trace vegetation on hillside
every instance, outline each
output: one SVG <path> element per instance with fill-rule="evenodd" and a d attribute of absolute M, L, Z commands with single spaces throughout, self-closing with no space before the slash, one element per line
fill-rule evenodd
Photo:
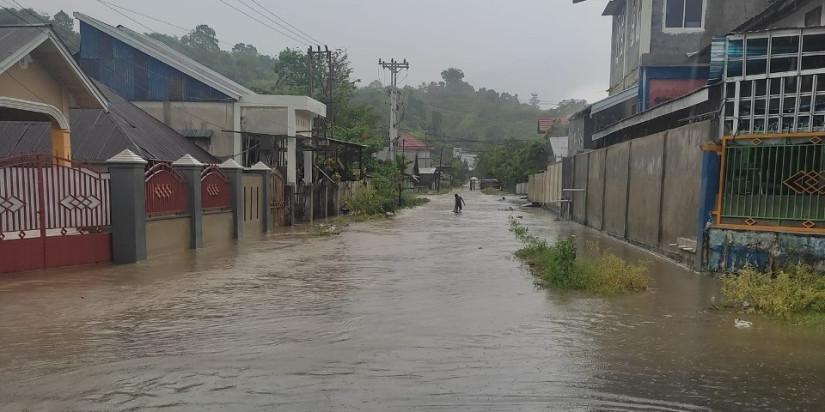
<path fill-rule="evenodd" d="M 452 166 L 454 183 L 464 183 L 470 176 L 470 169 L 476 169 L 472 174 L 481 178 L 498 178 L 506 187 L 526 180 L 528 175 L 544 169 L 548 155 L 543 145 L 546 136 L 562 136 L 566 134 L 564 118 L 586 105 L 586 101 L 573 99 L 563 101 L 551 109 L 541 109 L 538 94 L 524 102 L 516 95 L 485 88 L 477 88 L 465 81 L 463 70 L 451 67 L 442 71 L 440 80 L 413 86 L 403 86 L 400 95 L 400 132 L 413 134 L 434 148 L 432 165 Z M 228 50 L 222 50 L 217 31 L 203 23 L 182 36 L 154 33 L 146 34 L 258 93 L 269 94 L 308 95 L 327 104 L 326 82 L 330 69 L 324 59 L 315 59 L 311 71 L 305 50 L 285 49 L 275 57 L 261 54 L 253 44 L 237 43 Z M 336 138 L 368 145 L 368 155 L 387 145 L 387 133 L 389 98 L 388 88 L 376 80 L 365 87 L 355 78 L 346 51 L 338 49 L 332 51 L 333 100 L 331 106 L 332 113 L 326 126 Z M 79 49 L 80 42 L 71 17 L 62 11 L 52 17 L 29 9 L 0 9 L 0 23 L 12 24 L 49 22 L 73 53 Z M 478 154 L 477 167 L 451 155 L 456 147 Z M 549 132 L 543 135 L 537 134 L 537 118 L 560 118 Z"/>
<path fill-rule="evenodd" d="M 584 259 L 577 256 L 577 247 L 573 237 L 560 237 L 555 244 L 549 245 L 546 240 L 528 234 L 528 228 L 511 218 L 510 229 L 526 245 L 516 252 L 516 256 L 527 264 L 537 279 L 536 283 L 542 287 L 588 291 L 601 294 L 609 294 L 623 292 L 642 291 L 646 290 L 650 281 L 648 274 L 648 263 L 643 261 L 632 263 L 626 261 L 609 251 L 601 249 L 595 244 L 589 244 L 590 251 L 594 257 L 590 259 Z"/>

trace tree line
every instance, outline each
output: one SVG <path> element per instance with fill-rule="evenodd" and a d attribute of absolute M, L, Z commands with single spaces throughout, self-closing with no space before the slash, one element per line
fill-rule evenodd
<path fill-rule="evenodd" d="M 584 100 L 573 99 L 565 100 L 550 108 L 542 108 L 536 93 L 525 103 L 517 95 L 485 88 L 476 88 L 464 80 L 465 74 L 460 68 L 450 67 L 441 72 L 441 80 L 422 83 L 417 86 L 405 86 L 401 89 L 399 133 L 415 135 L 429 145 L 436 147 L 433 161 L 465 170 L 474 168 L 478 177 L 496 177 L 509 184 L 527 180 L 525 176 L 546 168 L 545 136 L 566 136 L 565 118 L 587 105 Z M 389 114 L 389 89 L 376 80 L 365 86 L 354 75 L 346 50 L 332 50 L 332 68 L 325 59 L 314 59 L 311 69 L 305 51 L 287 48 L 274 57 L 260 53 L 253 44 L 237 43 L 229 50 L 221 49 L 216 30 L 203 23 L 183 36 L 153 33 L 147 35 L 258 93 L 267 94 L 307 95 L 331 106 L 330 122 L 326 125 L 336 138 L 361 143 L 376 151 L 387 145 Z M 0 24 L 42 23 L 47 21 L 73 53 L 80 49 L 79 34 L 74 31 L 74 20 L 62 10 L 52 17 L 29 9 L 4 9 L 0 13 Z M 478 154 L 478 165 L 465 165 L 451 156 L 456 146 Z M 537 120 L 544 117 L 561 119 L 545 134 L 537 134 Z M 325 84 L 331 71 L 333 82 L 333 100 L 329 101 Z"/>

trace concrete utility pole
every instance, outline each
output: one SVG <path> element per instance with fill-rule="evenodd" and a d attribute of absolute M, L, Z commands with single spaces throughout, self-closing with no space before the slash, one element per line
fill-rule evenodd
<path fill-rule="evenodd" d="M 324 120 L 326 127 L 323 128 L 325 138 L 333 138 L 333 129 L 329 126 L 334 124 L 334 101 L 333 97 L 334 85 L 334 78 L 333 53 L 328 48 L 328 46 L 324 46 L 324 50 L 321 50 L 321 46 L 317 46 L 317 50 L 313 50 L 310 46 L 307 51 L 308 63 L 308 96 L 314 98 L 314 86 L 315 64 L 323 66 L 325 62 L 327 67 L 326 76 L 326 84 L 324 92 L 326 95 L 325 106 L 326 104 L 327 114 Z"/>
<path fill-rule="evenodd" d="M 379 59 L 379 65 L 385 69 L 389 69 L 391 73 L 390 100 L 390 114 L 389 137 L 389 153 L 390 155 L 394 154 L 393 144 L 398 139 L 398 102 L 397 75 L 401 69 L 409 69 L 409 64 L 404 58 L 403 62 L 398 62 L 393 59 L 388 62 Z"/>

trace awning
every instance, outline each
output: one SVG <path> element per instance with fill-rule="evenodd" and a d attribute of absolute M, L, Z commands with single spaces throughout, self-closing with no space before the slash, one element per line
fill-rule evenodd
<path fill-rule="evenodd" d="M 617 94 L 608 97 L 598 102 L 593 103 L 591 109 L 591 115 L 610 108 L 633 99 L 638 99 L 639 87 L 640 86 L 636 85 Z"/>
<path fill-rule="evenodd" d="M 705 87 L 678 99 L 669 101 L 646 111 L 623 120 L 606 128 L 594 133 L 592 139 L 595 141 L 627 128 L 685 109 L 689 108 L 708 101 L 709 99 L 709 88 Z"/>

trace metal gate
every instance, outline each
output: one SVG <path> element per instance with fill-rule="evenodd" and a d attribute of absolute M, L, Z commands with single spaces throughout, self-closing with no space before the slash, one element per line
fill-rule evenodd
<path fill-rule="evenodd" d="M 286 193 L 286 184 L 284 178 L 278 170 L 272 172 L 271 183 L 271 202 L 270 206 L 272 215 L 272 222 L 275 227 L 281 227 L 286 225 L 287 198 Z"/>
<path fill-rule="evenodd" d="M 14 272 L 112 261 L 112 248 L 110 227 L 109 176 L 85 165 L 68 160 L 45 155 L 23 155 L 0 160 L 0 273 Z"/>

